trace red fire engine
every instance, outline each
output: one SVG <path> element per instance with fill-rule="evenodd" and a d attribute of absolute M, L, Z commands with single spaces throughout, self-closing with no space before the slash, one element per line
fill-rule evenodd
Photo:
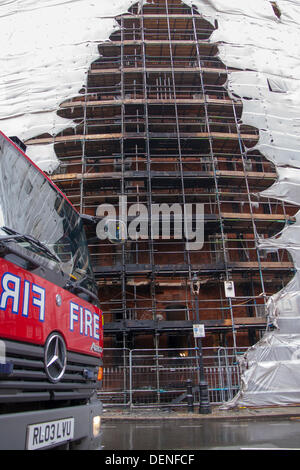
<path fill-rule="evenodd" d="M 83 449 L 99 448 L 101 438 L 100 425 L 102 408 L 97 396 L 102 377 L 103 319 L 99 305 L 96 285 L 92 271 L 82 218 L 65 196 L 37 166 L 28 158 L 17 143 L 0 132 L 0 449 L 36 449 L 56 447 Z"/>

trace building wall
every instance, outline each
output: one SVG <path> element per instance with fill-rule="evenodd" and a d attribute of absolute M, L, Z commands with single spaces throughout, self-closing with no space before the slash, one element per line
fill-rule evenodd
<path fill-rule="evenodd" d="M 152 203 L 203 203 L 206 217 L 204 248 L 194 251 L 187 250 L 185 240 L 130 241 L 120 246 L 105 240 L 99 243 L 94 228 L 88 228 L 91 251 L 106 323 L 115 323 L 115 329 L 107 337 L 106 344 L 115 345 L 120 320 L 157 320 L 178 315 L 193 321 L 196 315 L 196 302 L 191 290 L 193 274 L 197 272 L 199 283 L 199 311 L 209 333 L 205 343 L 233 344 L 244 345 L 253 343 L 266 326 L 264 304 L 275 323 L 279 312 L 284 311 L 280 300 L 298 295 L 298 223 L 295 217 L 299 203 L 299 132 L 297 124 L 299 117 L 299 51 L 298 38 L 300 17 L 294 2 L 290 0 L 241 2 L 218 0 L 181 3 L 177 1 L 129 2 L 54 2 L 48 0 L 46 9 L 27 2 L 10 3 L 8 12 L 15 23 L 13 48 L 5 59 L 12 69 L 3 68 L 0 92 L 0 116 L 5 133 L 27 139 L 29 154 L 51 173 L 56 168 L 53 179 L 65 192 L 79 211 L 94 215 L 100 203 L 113 204 L 118 215 L 119 196 L 126 196 L 128 206 L 138 203 L 145 204 L 149 212 Z M 56 36 L 41 34 L 46 41 L 17 39 L 26 36 L 26 24 L 38 20 L 45 31 L 56 31 Z M 236 295 L 234 299 L 225 298 L 224 280 L 234 280 Z M 135 337 L 135 344 L 154 344 L 153 331 Z M 7 16 L 4 15 L 0 29 L 8 44 Z M 161 335 L 161 341 L 168 345 L 168 335 Z M 282 294 L 274 295 L 284 287 Z"/>
<path fill-rule="evenodd" d="M 251 344 L 266 323 L 264 306 L 269 296 L 288 282 L 294 269 L 286 251 L 259 252 L 256 243 L 257 234 L 264 238 L 271 237 L 292 221 L 296 210 L 294 205 L 254 196 L 276 180 L 276 169 L 257 149 L 258 129 L 240 123 L 243 109 L 241 100 L 233 100 L 225 88 L 231 72 L 220 59 L 211 38 L 214 28 L 198 11 L 181 2 L 155 1 L 144 6 L 141 16 L 138 3 L 131 8 L 130 14 L 118 17 L 119 26 L 110 37 L 111 42 L 98 45 L 102 56 L 92 64 L 89 74 L 87 93 L 61 105 L 59 114 L 67 118 L 85 119 L 74 129 L 67 129 L 58 135 L 55 147 L 62 164 L 57 175 L 52 176 L 79 210 L 94 215 L 100 203 L 111 204 L 120 216 L 119 197 L 126 197 L 127 212 L 133 204 L 142 204 L 150 217 L 152 204 L 178 204 L 182 211 L 185 204 L 203 204 L 205 217 L 204 246 L 197 250 L 187 250 L 185 238 L 175 239 L 173 230 L 168 240 L 128 240 L 124 245 L 112 244 L 108 240 L 91 242 L 91 250 L 106 322 L 112 323 L 122 320 L 196 320 L 195 296 L 191 292 L 191 279 L 196 271 L 200 284 L 199 299 L 200 320 L 205 322 L 209 333 L 206 342 L 215 344 L 222 331 L 227 338 L 238 335 L 238 345 Z M 235 299 L 225 298 L 224 280 L 233 280 L 235 284 Z M 145 344 L 153 342 L 153 336 L 149 335 Z M 115 344 L 113 338 L 106 338 L 109 345 Z M 154 15 L 161 15 L 159 26 Z M 95 240 L 95 233 L 91 230 L 90 237 Z M 251 318 L 248 326 L 244 318 Z M 235 332 L 236 323 L 241 331 Z"/>

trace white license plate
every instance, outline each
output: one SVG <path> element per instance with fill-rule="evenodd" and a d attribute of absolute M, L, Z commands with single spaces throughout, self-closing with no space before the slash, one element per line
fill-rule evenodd
<path fill-rule="evenodd" d="M 64 419 L 41 423 L 34 424 L 27 426 L 27 443 L 26 448 L 29 450 L 33 450 L 64 442 L 69 440 L 74 437 L 74 418 L 66 418 Z"/>

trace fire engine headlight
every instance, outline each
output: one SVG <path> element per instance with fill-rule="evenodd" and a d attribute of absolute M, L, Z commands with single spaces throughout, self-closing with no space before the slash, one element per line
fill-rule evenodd
<path fill-rule="evenodd" d="M 101 417 L 99 416 L 94 416 L 93 419 L 93 436 L 96 437 L 99 435 L 101 426 Z"/>

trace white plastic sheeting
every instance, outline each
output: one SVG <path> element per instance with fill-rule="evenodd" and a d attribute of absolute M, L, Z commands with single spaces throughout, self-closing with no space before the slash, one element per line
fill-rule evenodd
<path fill-rule="evenodd" d="M 128 0 L 0 0 L 0 42 L 1 46 L 0 63 L 0 129 L 8 136 L 17 135 L 22 141 L 44 133 L 54 136 L 59 132 L 74 125 L 73 121 L 59 117 L 56 112 L 63 101 L 76 96 L 85 84 L 88 70 L 92 61 L 99 57 L 97 43 L 107 40 L 117 25 L 114 16 L 125 12 L 135 2 Z M 28 155 L 44 170 L 52 171 L 59 165 L 54 150 L 54 145 L 45 145 L 28 147 Z"/>
<path fill-rule="evenodd" d="M 242 99 L 243 107 L 241 123 L 254 126 L 259 129 L 259 141 L 255 147 L 269 160 L 273 162 L 277 170 L 278 180 L 260 195 L 300 205 L 300 41 L 300 0 L 277 0 L 276 4 L 281 12 L 280 20 L 275 14 L 269 0 L 254 0 L 248 3 L 235 0 L 201 0 L 193 2 L 201 9 L 201 5 L 205 3 L 205 13 L 211 22 L 218 20 L 218 29 L 211 35 L 211 42 L 219 42 L 219 56 L 226 65 L 241 70 L 229 74 L 227 86 L 231 96 Z M 273 331 L 267 332 L 259 342 L 248 350 L 241 360 L 242 378 L 241 390 L 233 400 L 223 407 L 285 405 L 300 403 L 300 215 L 298 211 L 295 224 L 286 226 L 280 233 L 269 239 L 258 239 L 258 246 L 265 250 L 287 249 L 294 262 L 296 274 L 286 287 L 269 299 L 267 307 L 269 319 L 277 328 Z"/>
<path fill-rule="evenodd" d="M 44 133 L 54 136 L 64 128 L 72 126 L 73 122 L 58 117 L 56 112 L 61 102 L 76 96 L 85 83 L 90 63 L 98 56 L 97 43 L 107 39 L 116 26 L 113 16 L 127 11 L 133 0 L 0 0 L 0 41 L 2 46 L 0 61 L 0 129 L 8 135 L 18 135 L 22 140 Z M 276 0 L 282 16 L 278 20 L 269 0 L 254 0 L 250 2 L 238 0 L 189 0 L 184 3 L 196 5 L 205 18 L 213 24 L 218 20 L 218 27 L 209 40 L 218 43 L 220 59 L 228 66 L 240 69 L 229 74 L 227 86 L 231 97 L 240 97 L 243 102 L 242 123 L 254 126 L 261 132 L 256 148 L 277 166 L 278 180 L 272 187 L 263 192 L 263 196 L 300 204 L 300 40 L 300 0 Z M 279 329 L 269 333 L 243 357 L 244 370 L 242 391 L 228 406 L 249 406 L 300 403 L 300 380 L 298 354 L 300 350 L 300 220 L 298 215 L 294 226 L 286 226 L 280 235 L 260 242 L 263 249 L 285 248 L 289 251 L 296 266 L 296 275 L 288 285 L 268 301 L 268 314 Z M 28 147 L 28 153 L 44 170 L 53 171 L 58 164 L 53 145 Z"/>

